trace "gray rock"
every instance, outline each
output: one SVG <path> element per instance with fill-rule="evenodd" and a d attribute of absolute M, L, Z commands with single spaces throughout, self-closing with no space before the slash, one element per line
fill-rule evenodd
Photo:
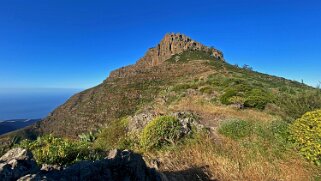
<path fill-rule="evenodd" d="M 31 153 L 31 152 L 21 148 L 15 148 L 10 150 L 4 155 L 0 158 L 0 180 L 3 181 L 7 181 L 16 180 L 19 178 L 28 174 L 37 172 L 39 169 Z"/>
<path fill-rule="evenodd" d="M 56 165 L 43 164 L 41 168 L 42 171 L 52 171 L 57 170 L 58 171 L 63 169 L 62 166 Z"/>
<path fill-rule="evenodd" d="M 82 161 L 65 168 L 63 168 L 51 165 L 42 165 L 42 168 L 37 167 L 31 153 L 26 150 L 19 148 L 11 150 L 2 157 L 1 158 L 1 164 L 0 181 L 9 181 L 13 180 L 26 181 L 70 181 L 68 180 L 76 181 L 97 180 L 120 181 L 160 181 L 161 179 L 160 175 L 153 169 L 147 167 L 141 155 L 132 152 L 128 150 L 111 150 L 107 158 L 95 161 Z"/>
<path fill-rule="evenodd" d="M 145 125 L 155 118 L 157 116 L 159 116 L 155 113 L 149 112 L 145 112 L 143 113 L 142 113 L 135 115 L 131 117 L 129 117 L 129 121 L 128 128 L 130 132 L 132 132 L 139 131 L 145 127 Z"/>

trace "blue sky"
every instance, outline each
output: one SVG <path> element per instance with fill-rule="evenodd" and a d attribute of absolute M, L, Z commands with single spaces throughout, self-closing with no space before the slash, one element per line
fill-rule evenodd
<path fill-rule="evenodd" d="M 143 56 L 147 49 L 157 44 L 162 38 L 166 32 L 178 32 L 183 33 L 206 45 L 213 46 L 223 51 L 227 61 L 233 64 L 248 64 L 258 71 L 300 81 L 303 79 L 305 83 L 315 86 L 321 79 L 321 2 L 316 0 L 207 0 L 190 1 L 186 0 L 171 1 L 163 0 L 138 0 L 134 1 L 82 0 L 0 0 L 0 88 L 89 88 L 102 82 L 113 69 L 133 63 L 138 59 Z"/>

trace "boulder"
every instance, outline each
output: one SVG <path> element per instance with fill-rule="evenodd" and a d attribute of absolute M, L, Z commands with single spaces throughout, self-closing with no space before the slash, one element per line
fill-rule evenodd
<path fill-rule="evenodd" d="M 10 150 L 4 155 L 0 158 L 0 180 L 3 181 L 7 181 L 16 180 L 19 178 L 28 174 L 38 172 L 39 168 L 36 163 L 36 162 L 33 158 L 32 153 L 26 150 L 26 149 L 19 148 L 15 148 Z"/>

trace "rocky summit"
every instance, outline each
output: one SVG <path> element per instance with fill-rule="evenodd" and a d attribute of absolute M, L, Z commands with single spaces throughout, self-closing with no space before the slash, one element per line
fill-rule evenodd
<path fill-rule="evenodd" d="M 173 56 L 173 55 L 181 53 L 184 51 L 189 50 L 197 50 L 207 52 L 214 56 L 215 58 L 219 59 L 223 59 L 223 53 L 220 51 L 216 49 L 205 46 L 200 43 L 193 40 L 189 37 L 185 35 L 177 33 L 178 34 L 172 33 L 168 34 L 165 35 L 165 36 L 156 47 L 152 48 L 149 49 L 143 58 L 140 59 L 137 63 L 137 65 L 149 66 L 153 66 L 158 65 L 162 63 Z"/>

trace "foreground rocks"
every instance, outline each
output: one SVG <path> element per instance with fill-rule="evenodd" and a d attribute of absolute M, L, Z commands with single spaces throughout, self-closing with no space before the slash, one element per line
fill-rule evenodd
<path fill-rule="evenodd" d="M 14 148 L 8 152 L 0 158 L 0 180 L 3 181 L 7 181 L 16 180 L 25 175 L 32 173 L 36 173 L 39 169 L 31 153 L 31 152 L 28 151 L 24 149 L 18 148 Z"/>
<path fill-rule="evenodd" d="M 109 153 L 108 157 L 102 160 L 94 161 L 84 161 L 77 163 L 65 168 L 57 167 L 58 166 L 43 165 L 42 168 L 38 167 L 31 153 L 24 149 L 18 148 L 14 148 L 0 158 L 0 181 L 23 180 L 23 181 L 32 180 L 46 180 L 50 181 L 57 180 L 65 181 L 70 180 L 97 180 L 120 181 L 156 181 L 161 180 L 160 175 L 153 169 L 148 168 L 140 155 L 127 150 L 122 151 L 118 150 L 113 150 Z"/>

